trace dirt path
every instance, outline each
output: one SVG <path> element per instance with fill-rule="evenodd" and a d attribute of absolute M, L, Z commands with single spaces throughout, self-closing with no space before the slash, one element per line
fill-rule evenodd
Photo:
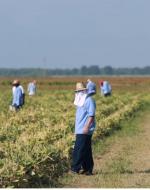
<path fill-rule="evenodd" d="M 137 126 L 132 127 L 127 130 L 122 130 L 118 132 L 108 139 L 109 146 L 107 147 L 105 152 L 101 155 L 96 152 L 94 156 L 95 167 L 93 176 L 77 175 L 70 174 L 66 176 L 63 180 L 63 187 L 78 188 L 122 188 L 150 187 L 150 111 L 147 111 L 142 118 L 137 118 L 136 120 Z M 133 122 L 128 124 L 131 125 L 135 122 L 131 121 Z"/>

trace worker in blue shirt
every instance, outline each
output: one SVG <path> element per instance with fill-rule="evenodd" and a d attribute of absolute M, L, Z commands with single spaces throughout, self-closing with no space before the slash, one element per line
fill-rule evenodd
<path fill-rule="evenodd" d="M 93 160 L 91 143 L 92 135 L 95 129 L 95 117 L 96 105 L 94 100 L 91 96 L 96 93 L 96 89 L 95 85 L 90 85 L 89 89 L 86 88 L 83 83 L 78 83 L 76 84 L 75 97 L 74 103 L 76 106 L 76 111 L 75 128 L 75 132 L 76 138 L 73 153 L 73 162 L 71 166 L 71 171 L 76 174 L 80 173 L 88 175 L 92 175 L 94 163 Z"/>
<path fill-rule="evenodd" d="M 14 80 L 14 82 L 17 82 L 19 87 L 20 88 L 22 92 L 21 105 L 22 107 L 25 103 L 25 92 L 23 86 L 21 85 L 19 80 Z M 17 86 L 13 85 L 12 90 L 12 94 L 14 94 L 16 87 Z"/>
<path fill-rule="evenodd" d="M 88 78 L 86 86 L 87 90 L 87 94 L 90 89 L 90 94 L 92 95 L 91 89 L 93 89 L 93 94 L 97 93 L 96 92 L 96 84 L 92 81 L 89 79 Z"/>
<path fill-rule="evenodd" d="M 112 92 L 112 90 L 111 86 L 108 81 L 101 81 L 100 84 L 101 95 L 104 96 L 110 96 Z"/>
<path fill-rule="evenodd" d="M 30 96 L 35 95 L 36 91 L 36 81 L 34 79 L 34 81 L 29 83 L 28 86 L 28 90 L 27 88 L 28 93 Z"/>
<path fill-rule="evenodd" d="M 14 85 L 12 86 L 16 86 L 15 87 L 13 91 L 13 94 L 12 107 L 15 108 L 16 112 L 22 105 L 22 96 L 23 96 L 21 88 L 19 86 L 20 84 L 18 80 L 14 80 L 12 84 Z"/>

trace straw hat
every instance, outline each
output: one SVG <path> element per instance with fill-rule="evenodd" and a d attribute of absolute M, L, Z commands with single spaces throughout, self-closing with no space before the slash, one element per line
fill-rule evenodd
<path fill-rule="evenodd" d="M 16 85 L 20 83 L 19 80 L 14 80 L 12 83 L 12 85 Z"/>
<path fill-rule="evenodd" d="M 87 78 L 87 82 L 90 82 L 92 80 L 88 79 Z"/>
<path fill-rule="evenodd" d="M 87 90 L 87 88 L 85 86 L 82 82 L 78 82 L 77 84 L 76 82 L 76 88 L 75 92 Z"/>

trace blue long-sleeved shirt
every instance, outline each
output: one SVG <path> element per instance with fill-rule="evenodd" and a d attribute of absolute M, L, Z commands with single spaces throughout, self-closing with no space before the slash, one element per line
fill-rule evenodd
<path fill-rule="evenodd" d="M 76 114 L 75 127 L 75 134 L 83 134 L 83 128 L 84 128 L 89 117 L 93 117 L 95 116 L 96 106 L 94 99 L 90 96 L 87 96 L 87 97 L 83 106 L 79 107 L 77 106 Z M 95 118 L 94 120 L 90 127 L 88 134 L 89 135 L 93 134 L 93 133 L 95 129 L 96 124 L 95 122 Z"/>
<path fill-rule="evenodd" d="M 101 86 L 101 90 L 102 94 L 106 94 L 111 92 L 111 88 L 110 84 L 106 81 L 104 81 L 103 84 L 103 86 Z"/>
<path fill-rule="evenodd" d="M 29 83 L 28 88 L 29 95 L 34 95 L 36 92 L 36 85 L 33 83 Z"/>
<path fill-rule="evenodd" d="M 20 106 L 21 106 L 22 94 L 22 90 L 18 87 L 20 86 L 16 87 L 15 91 L 14 89 L 13 98 L 12 105 L 15 106 L 13 105 Z"/>

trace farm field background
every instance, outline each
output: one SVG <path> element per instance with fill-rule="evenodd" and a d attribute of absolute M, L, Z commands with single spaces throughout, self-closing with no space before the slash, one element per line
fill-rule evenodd
<path fill-rule="evenodd" d="M 26 92 L 26 103 L 22 110 L 16 113 L 8 111 L 9 105 L 11 101 L 11 82 L 15 78 L 1 78 L 0 81 L 0 156 L 1 157 L 0 164 L 0 187 L 56 187 L 58 177 L 67 172 L 70 164 L 71 151 L 74 140 L 74 128 L 75 106 L 73 105 L 75 84 L 80 81 L 86 82 L 89 77 L 51 77 L 49 78 L 37 78 L 37 94 L 33 97 L 29 97 Z M 113 129 L 118 127 L 121 121 L 130 117 L 145 104 L 150 101 L 150 77 L 90 77 L 97 85 L 97 93 L 95 96 L 97 107 L 96 115 L 97 127 L 94 136 L 94 142 L 101 136 L 108 134 Z M 107 98 L 101 97 L 98 84 L 98 80 L 108 80 L 112 86 L 113 92 L 112 96 Z M 27 89 L 27 84 L 33 78 L 19 78 L 25 90 Z"/>

